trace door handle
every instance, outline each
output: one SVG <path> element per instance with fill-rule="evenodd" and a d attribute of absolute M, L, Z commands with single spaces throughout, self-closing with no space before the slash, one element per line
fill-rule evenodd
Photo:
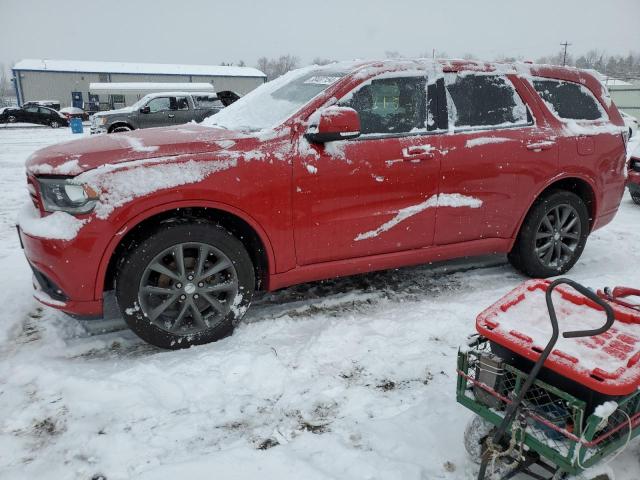
<path fill-rule="evenodd" d="M 168 114 L 168 118 L 173 118 L 176 116 L 173 114 Z"/>
<path fill-rule="evenodd" d="M 403 148 L 402 152 L 403 154 L 403 159 L 406 161 L 418 161 L 427 160 L 435 158 L 435 154 L 433 152 L 434 148 L 430 145 L 426 145 L 422 146 L 414 146 Z"/>
<path fill-rule="evenodd" d="M 535 152 L 539 152 L 544 150 L 548 150 L 554 147 L 555 146 L 555 142 L 551 141 L 542 141 L 540 142 L 536 142 L 527 144 L 526 147 L 527 149 Z"/>

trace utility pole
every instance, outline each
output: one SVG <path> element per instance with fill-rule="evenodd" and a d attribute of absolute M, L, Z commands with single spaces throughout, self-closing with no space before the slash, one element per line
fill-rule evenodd
<path fill-rule="evenodd" d="M 565 41 L 566 42 L 559 44 L 562 46 L 564 46 L 563 65 L 563 66 L 567 66 L 566 65 L 567 47 L 572 45 L 572 44 Z"/>

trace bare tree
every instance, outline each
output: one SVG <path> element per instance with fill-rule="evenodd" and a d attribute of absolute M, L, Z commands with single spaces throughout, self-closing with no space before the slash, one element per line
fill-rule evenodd
<path fill-rule="evenodd" d="M 335 62 L 335 60 L 333 60 L 326 58 L 320 57 L 316 57 L 312 60 L 311 64 L 316 65 L 326 65 Z"/>
<path fill-rule="evenodd" d="M 0 107 L 7 106 L 11 105 L 15 103 L 15 94 L 10 77 L 8 71 L 3 63 L 0 63 Z"/>
<path fill-rule="evenodd" d="M 278 77 L 298 67 L 301 60 L 296 56 L 288 54 L 287 55 L 283 55 L 275 59 L 270 59 L 266 57 L 260 57 L 257 62 L 257 68 L 267 75 L 267 79 L 270 80 Z"/>

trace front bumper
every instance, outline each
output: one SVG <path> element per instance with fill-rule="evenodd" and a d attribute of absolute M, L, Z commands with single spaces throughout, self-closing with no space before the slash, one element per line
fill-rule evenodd
<path fill-rule="evenodd" d="M 92 124 L 90 128 L 90 134 L 98 134 L 107 133 L 107 130 L 105 126 L 95 126 Z"/>
<path fill-rule="evenodd" d="M 97 265 L 92 258 L 90 246 L 90 240 L 84 239 L 80 240 L 64 241 L 38 238 L 27 235 L 18 226 L 18 232 L 27 260 L 33 271 L 34 297 L 43 304 L 63 311 L 73 316 L 81 318 L 98 318 L 103 316 L 103 300 L 94 298 Z"/>

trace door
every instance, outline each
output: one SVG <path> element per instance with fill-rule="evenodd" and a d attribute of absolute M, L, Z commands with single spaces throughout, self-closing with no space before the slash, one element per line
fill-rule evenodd
<path fill-rule="evenodd" d="M 174 116 L 175 116 L 171 110 L 171 100 L 172 98 L 175 105 L 175 97 L 167 97 L 156 97 L 150 100 L 145 106 L 150 108 L 148 113 L 138 113 L 138 121 L 140 128 L 148 128 L 172 125 Z"/>
<path fill-rule="evenodd" d="M 361 121 L 361 136 L 356 139 L 311 145 L 301 137 L 293 172 L 295 244 L 298 264 L 302 265 L 421 248 L 432 244 L 435 220 L 441 155 L 439 146 L 440 136 L 426 128 L 426 80 L 424 76 L 373 79 L 345 97 L 339 104 L 353 108 L 359 113 Z"/>
<path fill-rule="evenodd" d="M 171 105 L 171 112 L 169 112 L 168 117 L 172 119 L 173 124 L 182 124 L 187 123 L 194 119 L 194 112 L 189 103 L 187 96 L 176 96 L 174 101 Z"/>
<path fill-rule="evenodd" d="M 17 122 L 34 123 L 40 123 L 41 119 L 39 115 L 37 106 L 31 106 L 23 109 L 22 114 L 19 118 L 17 115 Z"/>
<path fill-rule="evenodd" d="M 434 244 L 441 245 L 488 238 L 512 238 L 523 214 L 531 204 L 534 187 L 558 169 L 558 149 L 550 130 L 526 87 L 515 77 L 464 72 L 464 74 L 446 73 L 447 111 L 450 124 L 446 144 L 447 153 L 442 165 L 440 195 L 461 195 L 476 203 L 476 208 L 438 208 Z"/>
<path fill-rule="evenodd" d="M 83 96 L 82 92 L 77 92 L 77 91 L 71 93 L 72 97 L 72 106 L 76 108 L 83 108 Z"/>

